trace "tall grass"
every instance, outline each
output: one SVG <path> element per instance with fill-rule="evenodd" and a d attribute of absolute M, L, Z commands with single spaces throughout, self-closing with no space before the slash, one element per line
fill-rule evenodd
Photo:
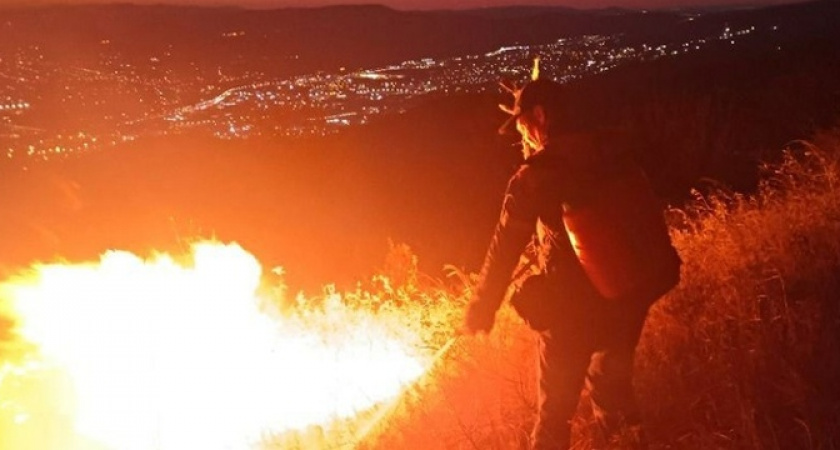
<path fill-rule="evenodd" d="M 685 262 L 681 284 L 652 307 L 637 353 L 636 387 L 653 449 L 840 449 L 840 252 L 840 129 L 818 134 L 812 140 L 790 143 L 781 160 L 765 166 L 761 187 L 755 195 L 746 196 L 722 190 L 696 194 L 690 205 L 669 211 L 674 242 Z M 418 388 L 390 419 L 389 428 L 362 448 L 483 449 L 527 449 L 527 437 L 535 412 L 535 374 L 536 340 L 510 309 L 504 307 L 492 335 L 481 338 L 461 338 L 428 384 Z M 583 401 L 573 425 L 579 449 L 591 448 L 590 412 Z M 464 290 L 449 297 L 450 308 L 462 308 L 471 283 L 461 274 Z M 454 315 L 444 328 L 453 326 Z M 613 448 L 623 448 L 620 440 Z"/>
<path fill-rule="evenodd" d="M 791 142 L 780 162 L 764 167 L 765 175 L 757 195 L 745 196 L 720 191 L 697 196 L 693 202 L 675 215 L 674 240 L 685 262 L 681 285 L 653 308 L 638 352 L 638 383 L 654 442 L 668 443 L 668 448 L 819 449 L 836 448 L 840 441 L 840 346 L 838 299 L 840 284 L 840 131 L 818 134 L 812 142 Z"/>

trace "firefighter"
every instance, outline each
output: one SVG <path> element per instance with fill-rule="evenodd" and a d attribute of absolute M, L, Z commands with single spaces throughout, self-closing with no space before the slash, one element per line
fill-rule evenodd
<path fill-rule="evenodd" d="M 509 181 L 504 197 L 501 214 L 485 257 L 476 288 L 466 310 L 464 328 L 467 333 L 491 332 L 498 309 L 513 285 L 511 304 L 539 334 L 538 393 L 538 416 L 531 438 L 533 450 L 570 449 L 570 422 L 575 414 L 583 385 L 589 389 L 594 416 L 604 444 L 618 436 L 635 436 L 637 448 L 646 448 L 641 431 L 641 418 L 632 387 L 633 359 L 648 309 L 655 299 L 646 294 L 630 295 L 618 301 L 604 297 L 588 276 L 564 224 L 564 210 L 588 196 L 593 179 L 603 178 L 622 158 L 610 155 L 564 132 L 559 106 L 563 88 L 556 82 L 538 78 L 519 89 L 510 89 L 516 98 L 513 108 L 501 106 L 511 116 L 499 132 L 515 128 L 521 135 L 524 161 Z M 522 267 L 521 258 L 527 248 L 534 248 L 538 276 L 529 277 L 517 287 L 514 279 Z M 607 224 L 620 230 L 623 223 Z"/>

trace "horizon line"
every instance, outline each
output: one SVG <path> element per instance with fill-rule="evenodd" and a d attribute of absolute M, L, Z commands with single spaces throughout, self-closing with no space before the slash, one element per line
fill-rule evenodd
<path fill-rule="evenodd" d="M 283 5 L 279 4 L 262 6 L 254 4 L 245 5 L 220 3 L 216 4 L 194 4 L 187 0 L 176 0 L 164 3 L 159 0 L 152 2 L 113 1 L 108 0 L 90 1 L 78 4 L 48 0 L 40 3 L 24 0 L 0 6 L 0 12 L 12 10 L 31 10 L 55 8 L 127 7 L 152 8 L 178 8 L 253 11 L 316 10 L 346 8 L 380 8 L 398 12 L 455 12 L 486 11 L 510 9 L 544 9 L 589 12 L 616 10 L 635 12 L 655 11 L 660 12 L 689 11 L 727 11 L 784 6 L 798 4 L 827 2 L 832 0 L 751 0 L 728 4 L 724 3 L 679 5 L 667 6 L 619 6 L 621 5 L 584 7 L 560 5 L 518 4 L 467 7 L 461 8 L 434 7 L 426 8 L 402 8 L 382 3 L 332 3 L 317 5 Z"/>

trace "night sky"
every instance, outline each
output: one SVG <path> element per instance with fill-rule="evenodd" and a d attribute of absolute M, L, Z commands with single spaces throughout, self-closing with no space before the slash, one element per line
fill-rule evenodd
<path fill-rule="evenodd" d="M 293 0 L 135 0 L 131 1 L 121 0 L 0 0 L 0 6 L 11 6 L 57 4 L 122 3 L 149 4 L 178 4 L 216 6 L 231 5 L 249 8 L 311 7 L 342 4 L 367 4 L 376 3 L 403 10 L 458 9 L 493 7 L 515 5 L 536 5 L 563 6 L 584 9 L 611 7 L 644 8 L 669 8 L 693 6 L 742 5 L 764 5 L 794 3 L 801 0 L 460 0 L 456 1 L 448 0 Z"/>

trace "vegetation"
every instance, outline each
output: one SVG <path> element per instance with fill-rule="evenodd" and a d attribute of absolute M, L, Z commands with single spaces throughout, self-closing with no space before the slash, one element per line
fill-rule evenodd
<path fill-rule="evenodd" d="M 723 189 L 696 195 L 686 207 L 669 211 L 674 242 L 685 262 L 681 284 L 652 308 L 637 354 L 637 389 L 653 448 L 684 449 L 829 449 L 840 446 L 840 387 L 835 383 L 840 375 L 840 314 L 837 301 L 840 279 L 840 129 L 816 135 L 811 142 L 800 141 L 789 144 L 781 161 L 766 165 L 759 191 L 754 195 L 734 194 Z M 490 337 L 460 338 L 431 375 L 435 382 L 415 387 L 390 417 L 387 429 L 361 448 L 524 449 L 535 411 L 535 374 L 536 340 L 510 309 L 504 308 Z M 428 301 L 446 288 L 413 275 L 403 276 L 399 289 L 415 292 L 399 301 L 409 310 L 420 309 L 435 319 L 422 329 L 440 331 L 436 345 L 452 334 L 458 315 L 439 316 L 440 312 L 462 309 L 471 281 L 462 275 L 452 280 L 464 290 L 449 290 L 448 301 Z M 574 423 L 580 449 L 590 448 L 590 415 L 584 400 Z M 415 263 L 401 266 L 411 273 L 417 269 Z M 407 248 L 398 248 L 409 259 Z M 619 441 L 614 448 L 627 448 Z"/>
<path fill-rule="evenodd" d="M 736 194 L 721 188 L 707 193 L 695 192 L 693 202 L 669 212 L 674 241 L 685 263 L 681 285 L 653 306 L 638 350 L 636 386 L 653 449 L 834 449 L 840 444 L 840 314 L 837 300 L 840 284 L 840 128 L 789 144 L 781 159 L 764 167 L 764 176 L 755 195 Z M 504 307 L 490 336 L 467 337 L 456 334 L 474 277 L 452 267 L 444 281 L 421 274 L 412 251 L 405 245 L 392 245 L 386 263 L 376 276 L 341 295 L 342 301 L 350 307 L 377 311 L 387 321 L 398 321 L 436 356 L 430 372 L 395 401 L 360 415 L 352 424 L 337 425 L 328 437 L 323 427 L 313 427 L 293 436 L 266 436 L 266 448 L 312 448 L 310 442 L 329 443 L 325 448 L 396 449 L 525 449 L 536 410 L 536 338 L 510 308 Z M 591 448 L 591 414 L 583 400 L 573 426 L 579 449 Z M 314 303 L 335 297 L 329 289 L 325 297 L 312 299 Z M 8 333 L 10 324 L 0 323 L 1 336 Z M 615 449 L 628 448 L 619 438 Z M 293 309 L 304 305 L 280 305 Z"/>
<path fill-rule="evenodd" d="M 639 384 L 654 442 L 667 443 L 673 448 L 825 449 L 840 445 L 837 377 L 840 373 L 837 295 L 840 282 L 840 194 L 838 190 L 840 134 L 836 132 L 817 135 L 813 141 L 790 144 L 780 164 L 768 167 L 758 195 L 747 197 L 719 191 L 698 198 L 680 214 L 682 219 L 673 236 L 685 263 L 681 285 L 653 309 L 639 352 Z"/>

